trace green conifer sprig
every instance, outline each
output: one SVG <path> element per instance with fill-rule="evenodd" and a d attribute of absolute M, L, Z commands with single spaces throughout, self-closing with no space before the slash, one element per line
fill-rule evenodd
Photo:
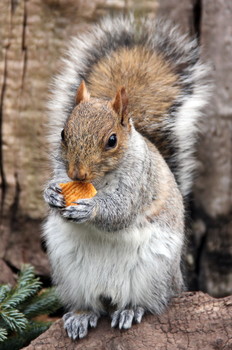
<path fill-rule="evenodd" d="M 4 300 L 9 293 L 11 289 L 11 286 L 7 284 L 5 285 L 1 285 L 0 288 L 0 303 Z"/>
<path fill-rule="evenodd" d="M 7 334 L 8 334 L 6 329 L 1 327 L 0 328 L 0 342 L 1 342 L 7 339 Z"/>
<path fill-rule="evenodd" d="M 6 309 L 2 308 L 1 311 L 1 317 L 3 321 L 4 323 L 5 321 L 5 328 L 14 331 L 20 331 L 25 329 L 27 325 L 28 322 L 24 315 L 16 309 Z"/>
<path fill-rule="evenodd" d="M 29 265 L 24 265 L 20 273 L 16 286 L 12 287 L 9 285 L 0 285 L 0 349 L 12 349 L 16 350 L 23 346 L 43 332 L 51 325 L 51 322 L 38 322 L 31 319 L 37 316 L 44 314 L 49 314 L 57 310 L 61 305 L 57 297 L 53 288 L 48 288 L 41 291 L 42 285 L 39 279 L 35 277 L 34 268 Z"/>
<path fill-rule="evenodd" d="M 30 304 L 27 304 L 24 309 L 24 315 L 28 318 L 32 318 L 42 314 L 50 314 L 56 311 L 58 303 L 56 294 L 54 288 L 48 288 L 50 289 L 46 289 L 42 294 L 37 295 L 32 299 L 31 300 Z M 58 307 L 61 307 L 60 303 Z"/>
<path fill-rule="evenodd" d="M 41 322 L 29 321 L 28 326 L 25 330 L 24 332 L 19 333 L 15 336 L 12 336 L 8 337 L 6 341 L 2 342 L 0 342 L 0 349 L 3 350 L 18 350 L 27 345 L 31 341 L 37 337 L 48 329 L 52 323 L 53 322 Z"/>

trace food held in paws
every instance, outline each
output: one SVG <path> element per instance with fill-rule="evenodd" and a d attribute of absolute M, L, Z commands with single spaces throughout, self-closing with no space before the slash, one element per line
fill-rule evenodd
<path fill-rule="evenodd" d="M 59 184 L 62 190 L 61 194 L 63 194 L 65 200 L 66 206 L 74 205 L 78 205 L 77 204 L 72 202 L 79 200 L 80 199 L 84 199 L 91 198 L 95 196 L 97 192 L 94 186 L 90 183 L 83 183 L 75 181 L 74 182 L 62 183 Z"/>

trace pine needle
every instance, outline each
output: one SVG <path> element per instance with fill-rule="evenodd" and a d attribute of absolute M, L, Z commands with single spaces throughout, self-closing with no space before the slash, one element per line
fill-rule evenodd
<path fill-rule="evenodd" d="M 16 309 L 2 309 L 1 312 L 1 317 L 5 323 L 7 327 L 11 329 L 13 331 L 20 331 L 26 328 L 28 321 L 24 315 Z"/>
<path fill-rule="evenodd" d="M 18 282 L 18 288 L 24 287 L 24 286 L 28 284 L 33 280 L 35 279 L 34 268 L 33 266 L 26 264 L 22 267 L 19 277 Z M 38 280 L 37 278 L 36 280 Z"/>
<path fill-rule="evenodd" d="M 12 289 L 10 285 L 6 284 L 8 285 L 1 285 L 0 288 L 0 303 L 5 299 L 11 290 Z"/>
<path fill-rule="evenodd" d="M 6 329 L 1 327 L 0 328 L 0 342 L 1 342 L 7 339 L 7 334 L 8 334 Z"/>

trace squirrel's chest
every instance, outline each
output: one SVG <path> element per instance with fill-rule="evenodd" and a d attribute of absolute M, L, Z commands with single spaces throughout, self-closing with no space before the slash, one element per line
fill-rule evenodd
<path fill-rule="evenodd" d="M 113 239 L 99 240 L 92 236 L 88 236 L 94 232 L 88 232 L 88 227 L 80 225 L 74 236 L 72 231 L 63 244 L 58 258 L 59 264 L 54 261 L 55 269 L 60 290 L 64 290 L 64 286 L 73 304 L 76 308 L 91 307 L 97 310 L 102 310 L 113 307 L 118 308 L 124 307 L 131 302 L 131 297 L 136 290 L 137 295 L 141 288 L 141 278 L 147 275 L 144 264 L 142 251 L 145 250 L 146 240 L 142 240 L 134 233 L 133 240 Z M 59 271 L 59 265 L 63 271 Z"/>
<path fill-rule="evenodd" d="M 122 306 L 124 300 L 129 300 L 131 296 L 131 289 L 132 283 L 136 278 L 137 271 L 139 264 L 140 257 L 135 247 L 131 247 L 127 242 L 112 241 L 90 242 L 79 240 L 77 243 L 76 252 L 76 256 L 73 256 L 73 264 L 76 277 L 75 279 L 79 280 L 79 286 L 80 294 L 85 296 L 86 304 L 96 304 L 97 308 L 105 308 L 115 306 L 115 307 Z"/>

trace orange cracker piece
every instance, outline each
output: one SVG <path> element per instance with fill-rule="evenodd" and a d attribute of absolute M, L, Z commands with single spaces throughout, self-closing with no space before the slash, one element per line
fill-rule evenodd
<path fill-rule="evenodd" d="M 75 181 L 74 182 L 62 183 L 59 184 L 62 189 L 62 193 L 64 197 L 66 205 L 67 206 L 73 205 L 77 205 L 77 204 L 72 202 L 79 200 L 77 199 L 82 199 L 91 198 L 95 196 L 97 192 L 94 186 L 90 183 L 83 183 Z"/>

